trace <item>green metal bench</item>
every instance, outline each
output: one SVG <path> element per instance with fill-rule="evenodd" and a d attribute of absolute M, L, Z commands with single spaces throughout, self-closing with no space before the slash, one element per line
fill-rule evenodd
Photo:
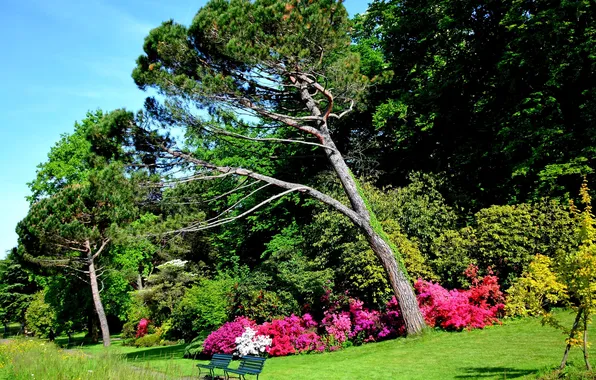
<path fill-rule="evenodd" d="M 199 369 L 199 379 L 201 375 L 201 369 L 205 369 L 209 370 L 209 373 L 212 379 L 214 378 L 215 374 L 214 370 L 217 368 L 225 370 L 233 359 L 233 355 L 229 354 L 213 354 L 211 361 L 207 364 L 196 364 Z"/>
<path fill-rule="evenodd" d="M 230 378 L 229 373 L 238 374 L 240 379 L 246 380 L 245 375 L 256 375 L 256 380 L 258 380 L 259 375 L 263 368 L 266 359 L 260 357 L 247 355 L 241 358 L 241 363 L 237 369 L 226 368 L 224 371 L 226 378 L 229 379 Z"/>

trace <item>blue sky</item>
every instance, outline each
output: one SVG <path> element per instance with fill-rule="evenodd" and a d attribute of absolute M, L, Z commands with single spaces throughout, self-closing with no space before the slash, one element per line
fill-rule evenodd
<path fill-rule="evenodd" d="M 17 244 L 17 237 L 14 231 L 16 224 L 26 215 L 28 208 L 25 198 L 29 193 L 26 183 L 35 178 L 36 166 L 45 160 L 50 149 L 63 133 L 72 133 L 74 121 L 83 119 L 87 111 L 97 109 L 110 110 L 123 107 L 132 110 L 141 108 L 146 94 L 136 88 L 130 76 L 136 59 L 142 52 L 143 39 L 150 29 L 171 18 L 178 22 L 188 25 L 197 11 L 206 1 L 112 0 L 8 0 L 3 2 L 0 17 L 0 71 L 4 76 L 0 90 L 0 131 L 3 141 L 0 151 L 0 257 Z M 345 4 L 351 15 L 365 11 L 368 0 L 346 0 Z"/>

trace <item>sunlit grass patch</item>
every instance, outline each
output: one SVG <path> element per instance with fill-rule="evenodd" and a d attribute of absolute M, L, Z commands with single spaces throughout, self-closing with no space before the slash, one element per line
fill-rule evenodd
<path fill-rule="evenodd" d="M 5 341 L 0 347 L 0 375 L 4 379 L 69 379 L 129 379 L 134 380 L 139 379 L 169 379 L 179 373 L 175 363 L 170 364 L 164 371 L 168 376 L 139 363 L 130 363 L 121 355 L 109 351 L 96 353 L 92 356 L 80 350 L 64 350 L 51 343 L 36 339 L 28 339 L 24 338 Z"/>

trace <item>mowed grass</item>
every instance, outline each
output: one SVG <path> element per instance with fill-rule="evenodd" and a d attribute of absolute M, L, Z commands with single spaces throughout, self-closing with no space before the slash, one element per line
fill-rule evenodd
<path fill-rule="evenodd" d="M 395 340 L 349 348 L 331 353 L 292 356 L 268 359 L 260 379 L 266 380 L 289 379 L 492 379 L 537 378 L 548 374 L 559 365 L 564 349 L 564 337 L 558 330 L 541 326 L 539 318 L 512 321 L 482 330 L 455 332 L 431 331 L 420 337 Z M 117 339 L 107 351 L 100 345 L 82 346 L 78 349 L 67 351 L 84 354 L 89 360 L 111 361 L 121 375 L 130 374 L 122 365 L 135 369 L 133 375 L 142 374 L 146 378 L 176 379 L 198 377 L 197 360 L 182 359 L 185 345 L 147 348 L 124 347 Z M 580 349 L 574 349 L 570 357 L 571 372 L 582 369 L 583 361 Z M 565 312 L 558 312 L 570 324 L 574 316 Z M 105 372 L 105 378 L 118 379 L 119 374 L 109 375 Z M 596 328 L 592 328 L 590 334 L 596 338 Z M 120 357 L 119 361 L 105 358 Z M 596 355 L 596 350 L 591 350 L 591 355 Z M 44 357 L 39 357 L 40 362 L 44 361 Z"/>
<path fill-rule="evenodd" d="M 455 332 L 432 331 L 419 338 L 399 339 L 349 348 L 338 352 L 271 358 L 267 360 L 262 376 L 263 380 L 294 379 L 379 379 L 383 378 L 402 379 L 422 379 L 535 378 L 550 372 L 560 363 L 564 348 L 564 336 L 560 331 L 541 325 L 539 319 L 528 319 L 509 321 L 501 325 L 479 330 Z M 141 349 L 120 346 L 116 341 L 110 351 L 123 353 L 129 363 L 145 366 L 163 373 L 174 365 L 183 376 L 197 376 L 196 360 L 183 359 L 184 345 Z M 570 358 L 571 368 L 581 369 L 583 362 L 580 349 L 573 349 Z M 100 345 L 83 347 L 83 351 L 93 354 L 104 350 Z M 573 316 L 565 311 L 558 314 L 570 324 Z M 596 339 L 596 328 L 592 328 L 590 334 Z M 596 355 L 596 350 L 592 349 L 590 355 Z"/>

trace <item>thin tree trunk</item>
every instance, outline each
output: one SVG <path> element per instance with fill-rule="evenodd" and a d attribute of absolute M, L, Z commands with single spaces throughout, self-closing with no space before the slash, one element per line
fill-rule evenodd
<path fill-rule="evenodd" d="M 569 338 L 573 338 L 577 329 L 581 316 L 583 312 L 583 308 L 580 308 L 577 314 L 572 327 Z M 562 370 L 565 368 L 568 357 L 568 356 L 571 346 L 569 342 L 566 347 L 562 361 L 559 369 Z"/>
<path fill-rule="evenodd" d="M 141 274 L 137 274 L 137 290 L 143 290 L 143 282 Z"/>
<path fill-rule="evenodd" d="M 104 347 L 110 346 L 110 335 L 107 320 L 103 306 L 100 297 L 95 266 L 94 265 L 94 260 L 90 257 L 89 264 L 89 274 L 93 300 L 96 311 L 99 319 L 103 342 Z"/>
<path fill-rule="evenodd" d="M 583 327 L 584 331 L 583 332 L 583 346 L 584 360 L 588 371 L 592 371 L 591 364 L 590 366 L 588 355 L 588 343 L 587 345 L 588 335 L 587 327 L 588 321 L 588 317 L 587 313 L 584 312 L 583 323 L 584 321 Z"/>

